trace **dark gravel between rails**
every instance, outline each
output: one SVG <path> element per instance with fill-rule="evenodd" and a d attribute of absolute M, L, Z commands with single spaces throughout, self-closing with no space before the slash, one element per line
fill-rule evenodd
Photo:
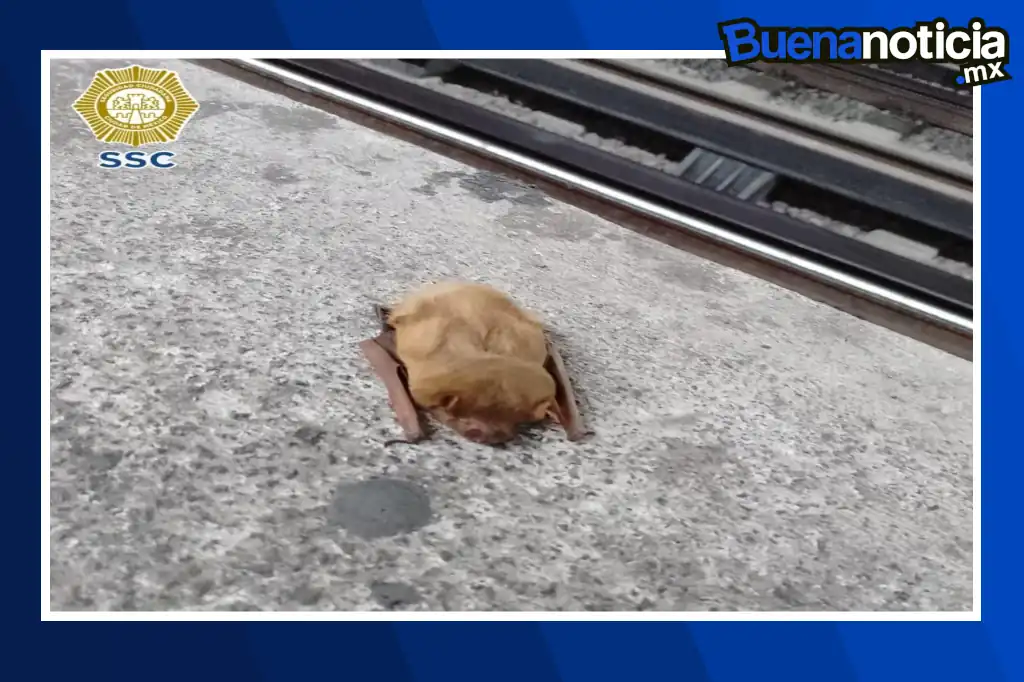
<path fill-rule="evenodd" d="M 780 109 L 816 116 L 823 121 L 850 127 L 858 126 L 860 134 L 934 156 L 937 161 L 956 162 L 970 168 L 973 158 L 973 136 L 935 125 L 909 112 L 885 109 L 857 99 L 803 83 L 798 80 L 799 65 L 762 65 L 755 69 L 743 66 L 729 67 L 723 60 L 711 59 L 688 60 L 636 60 L 637 62 L 669 74 L 698 78 L 710 83 L 741 85 L 767 92 L 770 103 Z M 920 81 L 907 76 L 907 80 Z"/>

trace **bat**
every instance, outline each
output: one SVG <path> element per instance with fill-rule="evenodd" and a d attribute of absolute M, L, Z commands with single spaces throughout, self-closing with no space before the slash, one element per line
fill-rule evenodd
<path fill-rule="evenodd" d="M 503 293 L 487 285 L 469 282 L 445 282 L 429 285 L 410 294 L 390 308 L 377 306 L 376 313 L 381 325 L 381 334 L 360 344 L 366 357 L 385 385 L 397 419 L 410 443 L 426 437 L 419 413 L 420 408 L 470 441 L 491 444 L 504 443 L 514 438 L 521 425 L 549 420 L 561 425 L 570 440 L 579 440 L 584 434 L 574 394 L 563 360 L 539 321 Z"/>

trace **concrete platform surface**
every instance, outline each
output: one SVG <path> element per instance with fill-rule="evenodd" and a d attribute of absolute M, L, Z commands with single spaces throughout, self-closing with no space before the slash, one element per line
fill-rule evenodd
<path fill-rule="evenodd" d="M 179 167 L 164 171 L 99 170 L 100 145 L 70 107 L 98 69 L 128 62 L 56 62 L 51 69 L 51 605 L 54 610 L 416 609 L 421 610 L 965 610 L 972 605 L 971 365 L 772 285 L 661 245 L 498 175 L 483 172 L 192 64 L 170 61 L 153 64 L 177 70 L 202 107 L 175 145 Z M 380 385 L 355 347 L 375 330 L 370 307 L 428 279 L 479 278 L 506 289 L 549 321 L 563 342 L 593 437 L 573 445 L 552 429 L 503 450 L 467 444 L 442 433 L 426 444 L 383 446 L 400 435 Z"/>

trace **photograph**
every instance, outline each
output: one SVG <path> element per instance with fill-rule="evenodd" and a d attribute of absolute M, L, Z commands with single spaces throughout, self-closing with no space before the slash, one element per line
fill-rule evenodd
<path fill-rule="evenodd" d="M 48 56 L 43 64 L 49 218 L 44 234 L 48 299 L 48 448 L 44 448 L 44 612 L 60 614 L 374 614 L 390 618 L 478 617 L 685 619 L 734 614 L 945 614 L 970 619 L 977 611 L 974 421 L 975 98 L 955 63 L 737 61 L 730 46 L 725 57 L 395 56 L 345 57 Z M 842 49 L 842 40 L 826 35 L 820 48 Z"/>

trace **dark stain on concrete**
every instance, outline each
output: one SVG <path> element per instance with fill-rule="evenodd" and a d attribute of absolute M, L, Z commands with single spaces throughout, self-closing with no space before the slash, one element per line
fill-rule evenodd
<path fill-rule="evenodd" d="M 292 170 L 285 166 L 274 163 L 266 165 L 261 175 L 265 179 L 275 184 L 292 184 L 300 181 L 302 179 L 295 174 Z"/>
<path fill-rule="evenodd" d="M 371 593 L 375 600 L 387 609 L 392 609 L 417 603 L 421 600 L 419 593 L 413 586 L 398 582 L 375 582 L 370 585 Z"/>
<path fill-rule="evenodd" d="M 295 438 L 309 445 L 317 445 L 323 438 L 327 434 L 326 430 L 318 426 L 310 424 L 307 424 L 302 426 L 292 434 Z"/>
<path fill-rule="evenodd" d="M 304 606 L 315 606 L 321 599 L 323 595 L 323 590 L 309 585 L 302 585 L 291 592 L 291 598 L 295 601 Z"/>
<path fill-rule="evenodd" d="M 423 527 L 430 522 L 432 515 L 429 496 L 423 488 L 407 481 L 382 478 L 365 481 L 341 484 L 337 487 L 328 513 L 329 519 L 332 523 L 364 539 L 373 539 L 408 533 Z"/>
<path fill-rule="evenodd" d="M 457 181 L 460 188 L 487 203 L 494 203 L 505 200 L 519 206 L 526 206 L 536 208 L 546 208 L 553 204 L 545 194 L 534 187 L 499 174 L 481 170 L 471 172 L 441 171 L 430 174 L 423 185 L 412 190 L 429 196 L 436 196 L 438 188 L 448 185 L 453 180 Z"/>

